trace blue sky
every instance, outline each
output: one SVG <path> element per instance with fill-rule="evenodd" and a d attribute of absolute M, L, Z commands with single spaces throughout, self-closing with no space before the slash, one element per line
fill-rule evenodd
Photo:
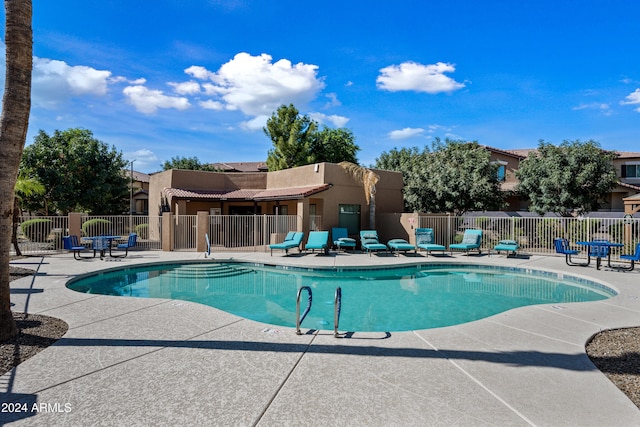
<path fill-rule="evenodd" d="M 540 139 L 554 143 L 575 139 L 599 141 L 603 148 L 621 151 L 640 151 L 640 1 L 546 1 L 381 1 L 369 0 L 279 1 L 209 0 L 100 1 L 34 0 L 34 67 L 31 116 L 27 145 L 41 128 L 49 133 L 77 126 L 92 130 L 97 138 L 123 152 L 138 171 L 153 172 L 173 156 L 196 157 L 202 162 L 264 161 L 272 144 L 262 131 L 267 117 L 280 105 L 293 103 L 298 109 L 326 126 L 351 128 L 361 149 L 357 156 L 361 164 L 370 166 L 381 153 L 396 148 L 429 145 L 434 137 L 470 140 L 502 149 L 534 148 Z"/>

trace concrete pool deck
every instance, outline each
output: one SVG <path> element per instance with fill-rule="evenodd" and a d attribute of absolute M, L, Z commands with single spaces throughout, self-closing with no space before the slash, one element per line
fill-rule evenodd
<path fill-rule="evenodd" d="M 597 302 L 523 307 L 459 326 L 398 333 L 355 333 L 349 338 L 335 339 L 331 330 L 297 336 L 294 329 L 253 322 L 206 306 L 178 300 L 130 298 L 83 294 L 66 289 L 65 282 L 78 275 L 108 268 L 132 266 L 141 263 L 202 259 L 204 255 L 191 252 L 135 252 L 125 259 L 75 261 L 71 254 L 19 259 L 11 264 L 37 270 L 36 275 L 11 282 L 13 310 L 58 317 L 67 322 L 70 328 L 62 339 L 0 378 L 0 402 L 37 404 L 41 413 L 0 412 L 0 424 L 19 425 L 252 425 L 463 426 L 575 426 L 640 425 L 640 410 L 591 363 L 585 352 L 585 342 L 599 330 L 640 325 L 640 273 L 566 266 L 564 258 L 535 256 L 516 258 L 495 255 L 439 257 L 348 254 L 285 256 L 280 253 L 214 253 L 215 259 L 320 266 L 380 265 L 417 262 L 469 262 L 558 271 L 603 282 L 620 292 L 615 298 Z"/>

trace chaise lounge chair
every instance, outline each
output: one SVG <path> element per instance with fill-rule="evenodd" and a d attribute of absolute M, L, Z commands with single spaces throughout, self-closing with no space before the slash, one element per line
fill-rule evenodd
<path fill-rule="evenodd" d="M 286 236 L 283 242 L 269 245 L 272 255 L 274 249 L 284 250 L 286 255 L 288 255 L 288 250 L 297 247 L 299 252 L 302 250 L 300 249 L 304 235 L 304 232 L 298 232 L 290 231 Z"/>
<path fill-rule="evenodd" d="M 444 254 L 446 250 L 446 247 L 435 243 L 433 228 L 417 228 L 415 232 L 416 234 L 416 244 L 418 249 L 422 249 L 426 251 L 427 255 L 434 251 L 440 251 Z"/>
<path fill-rule="evenodd" d="M 417 253 L 416 246 L 408 242 L 404 239 L 398 239 L 400 238 L 396 239 L 388 240 L 387 245 L 390 249 L 392 254 L 399 252 L 405 252 L 405 256 L 408 251 L 414 251 L 414 253 Z"/>
<path fill-rule="evenodd" d="M 360 233 L 361 247 L 364 253 L 368 253 L 371 257 L 371 253 L 375 251 L 383 251 L 388 252 L 388 247 L 384 244 L 379 242 L 378 236 L 376 230 L 361 230 Z"/>
<path fill-rule="evenodd" d="M 449 245 L 449 251 L 458 250 L 465 251 L 467 256 L 469 255 L 469 251 L 473 250 L 477 250 L 479 255 L 481 252 L 481 246 L 483 231 L 478 229 L 467 229 L 464 233 L 463 238 L 461 243 L 457 244 L 453 244 Z"/>
<path fill-rule="evenodd" d="M 328 252 L 328 245 L 329 231 L 311 231 L 309 235 L 307 242 L 305 246 L 305 253 L 309 250 L 314 251 L 317 249 L 323 251 L 326 255 Z"/>
<path fill-rule="evenodd" d="M 517 256 L 517 250 L 519 249 L 519 245 L 517 241 L 513 240 L 500 240 L 496 246 L 494 246 L 494 249 L 499 255 L 500 251 L 504 251 L 507 253 L 507 257 L 512 256 Z"/>
<path fill-rule="evenodd" d="M 335 227 L 337 228 L 332 228 L 332 233 L 333 245 L 339 250 L 344 248 L 346 250 L 350 248 L 355 251 L 356 244 L 356 240 L 348 237 L 348 232 L 346 228 L 339 228 Z"/>

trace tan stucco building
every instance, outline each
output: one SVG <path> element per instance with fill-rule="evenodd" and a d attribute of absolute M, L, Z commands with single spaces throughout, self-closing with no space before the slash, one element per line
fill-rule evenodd
<path fill-rule="evenodd" d="M 231 173 L 182 170 L 170 170 L 150 175 L 149 204 L 150 214 L 169 212 L 178 215 L 192 215 L 205 211 L 213 215 L 246 215 L 259 214 L 297 215 L 300 219 L 299 230 L 309 232 L 311 218 L 315 218 L 319 229 L 327 230 L 339 226 L 348 228 L 350 235 L 369 227 L 369 209 L 362 184 L 353 179 L 340 165 L 329 163 L 319 163 L 273 172 L 235 172 Z M 373 170 L 380 178 L 376 185 L 375 202 L 375 214 L 381 214 L 403 212 L 402 173 L 380 170 Z"/>

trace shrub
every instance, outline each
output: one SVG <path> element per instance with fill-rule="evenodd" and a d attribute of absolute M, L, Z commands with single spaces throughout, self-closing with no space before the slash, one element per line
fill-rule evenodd
<path fill-rule="evenodd" d="M 84 236 L 94 236 L 104 234 L 109 234 L 111 226 L 111 221 L 104 219 L 97 218 L 86 221 L 82 224 L 82 232 Z"/>
<path fill-rule="evenodd" d="M 144 223 L 146 224 L 140 224 L 135 227 L 135 232 L 138 236 L 139 238 L 144 239 L 148 239 L 149 229 L 149 224 Z"/>
<path fill-rule="evenodd" d="M 25 221 L 21 225 L 21 229 L 23 233 L 30 241 L 35 242 L 47 242 L 48 237 L 51 232 L 53 224 L 53 221 L 48 219 L 34 219 Z"/>
<path fill-rule="evenodd" d="M 536 235 L 538 240 L 538 244 L 542 247 L 546 247 L 553 248 L 553 239 L 557 237 L 564 237 L 565 235 L 561 222 L 555 219 L 543 219 L 536 225 Z"/>

